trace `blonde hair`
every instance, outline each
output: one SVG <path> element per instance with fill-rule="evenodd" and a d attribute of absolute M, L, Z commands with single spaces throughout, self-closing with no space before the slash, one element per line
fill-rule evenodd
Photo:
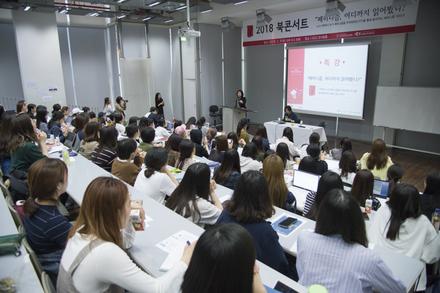
<path fill-rule="evenodd" d="M 282 158 L 275 154 L 271 154 L 263 162 L 263 173 L 266 179 L 268 184 L 269 194 L 271 198 L 274 205 L 281 208 L 285 207 L 288 190 L 284 178 L 284 164 Z"/>
<path fill-rule="evenodd" d="M 124 215 L 124 211 L 127 200 L 129 200 L 129 194 L 126 185 L 119 180 L 111 177 L 98 177 L 89 184 L 85 192 L 78 218 L 71 230 L 69 234 L 70 239 L 76 232 L 87 235 L 93 235 L 102 240 L 111 242 L 123 248 L 123 240 L 121 232 L 123 228 L 121 219 Z"/>

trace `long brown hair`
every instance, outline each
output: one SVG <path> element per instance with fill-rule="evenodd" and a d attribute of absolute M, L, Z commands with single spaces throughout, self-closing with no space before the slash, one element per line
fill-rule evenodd
<path fill-rule="evenodd" d="M 35 202 L 36 199 L 41 200 L 51 200 L 56 201 L 53 197 L 58 189 L 58 185 L 63 183 L 66 178 L 68 171 L 66 164 L 62 160 L 50 158 L 44 158 L 37 161 L 31 165 L 28 171 L 28 181 L 30 197 L 25 201 L 24 210 L 26 215 L 31 216 L 38 210 L 38 206 Z"/>
<path fill-rule="evenodd" d="M 99 142 L 99 133 L 101 128 L 101 124 L 97 122 L 93 122 L 93 121 L 87 123 L 84 129 L 85 139 L 84 137 L 84 142 L 92 142 L 94 141 Z"/>
<path fill-rule="evenodd" d="M 81 207 L 79 216 L 69 234 L 69 238 L 73 237 L 76 232 L 88 235 L 94 235 L 100 239 L 106 241 L 111 242 L 123 248 L 123 238 L 120 230 L 123 229 L 121 219 L 124 214 L 125 205 L 129 197 L 128 189 L 124 183 L 117 179 L 110 177 L 98 177 L 89 184 L 85 192 Z"/>
<path fill-rule="evenodd" d="M 14 151 L 26 141 L 37 142 L 38 140 L 33 127 L 31 119 L 28 114 L 24 113 L 16 116 L 12 121 L 11 133 L 12 133 L 10 142 L 8 147 L 10 152 Z"/>
<path fill-rule="evenodd" d="M 372 173 L 368 170 L 363 169 L 357 172 L 355 177 L 353 181 L 351 192 L 352 195 L 356 200 L 360 206 L 364 206 L 367 198 L 373 195 L 374 179 L 374 177 Z"/>
<path fill-rule="evenodd" d="M 369 155 L 367 161 L 367 168 L 371 170 L 375 168 L 380 169 L 384 168 L 386 165 L 388 160 L 388 156 L 386 152 L 386 146 L 385 142 L 381 139 L 375 139 L 372 145 L 371 153 Z"/>
<path fill-rule="evenodd" d="M 271 198 L 274 205 L 281 208 L 285 208 L 286 199 L 288 191 L 284 178 L 284 164 L 282 159 L 276 154 L 272 154 L 267 157 L 263 162 L 263 173 L 266 179 L 268 184 L 269 194 Z"/>

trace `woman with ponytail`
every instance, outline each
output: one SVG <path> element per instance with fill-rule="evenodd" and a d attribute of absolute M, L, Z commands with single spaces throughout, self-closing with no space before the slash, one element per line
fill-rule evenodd
<path fill-rule="evenodd" d="M 68 180 L 68 171 L 66 165 L 62 160 L 49 158 L 44 158 L 33 163 L 29 169 L 28 176 L 29 191 L 30 195 L 26 201 L 24 207 L 25 214 L 24 221 L 24 226 L 26 233 L 26 237 L 30 245 L 37 255 L 43 268 L 49 275 L 53 282 L 56 281 L 60 260 L 66 244 L 71 226 L 70 222 L 58 210 L 59 197 L 66 191 Z"/>
<path fill-rule="evenodd" d="M 178 183 L 174 177 L 167 168 L 168 154 L 166 149 L 160 148 L 153 148 L 145 155 L 144 163 L 146 167 L 144 171 L 139 173 L 136 179 L 134 187 L 153 199 L 161 203 L 165 202 L 166 198 L 172 194 Z"/>

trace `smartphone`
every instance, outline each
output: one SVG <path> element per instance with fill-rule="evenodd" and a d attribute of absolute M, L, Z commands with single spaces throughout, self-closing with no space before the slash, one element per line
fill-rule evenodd
<path fill-rule="evenodd" d="M 274 289 L 280 292 L 285 293 L 297 293 L 299 292 L 289 287 L 283 283 L 279 281 L 278 281 L 275 286 Z"/>
<path fill-rule="evenodd" d="M 282 228 L 287 229 L 289 228 L 297 222 L 297 219 L 292 217 L 289 217 L 285 219 L 278 224 L 278 226 Z"/>

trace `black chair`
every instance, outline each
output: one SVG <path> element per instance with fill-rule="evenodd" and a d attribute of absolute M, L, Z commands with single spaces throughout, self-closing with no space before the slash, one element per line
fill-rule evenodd
<path fill-rule="evenodd" d="M 211 105 L 209 108 L 209 115 L 213 120 L 213 125 L 217 130 L 221 130 L 222 126 L 222 114 L 218 106 L 216 105 Z M 217 119 L 218 119 L 220 123 L 217 123 Z"/>

